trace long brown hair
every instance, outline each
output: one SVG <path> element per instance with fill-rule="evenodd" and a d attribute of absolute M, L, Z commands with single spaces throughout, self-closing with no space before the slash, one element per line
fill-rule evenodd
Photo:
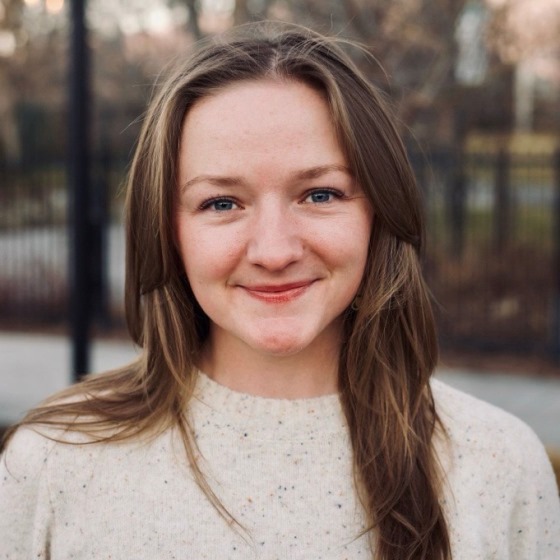
<path fill-rule="evenodd" d="M 174 240 L 173 217 L 177 180 L 177 156 L 184 117 L 196 101 L 236 81 L 274 79 L 301 81 L 322 92 L 327 101 L 348 163 L 371 203 L 375 213 L 367 265 L 359 294 L 359 306 L 344 313 L 344 336 L 339 365 L 339 388 L 353 447 L 356 487 L 368 519 L 377 559 L 384 560 L 447 560 L 451 557 L 449 536 L 440 501 L 441 485 L 433 438 L 438 419 L 428 381 L 437 361 L 437 344 L 429 297 L 420 271 L 419 258 L 424 236 L 419 194 L 406 153 L 380 93 L 361 73 L 346 54 L 341 40 L 326 38 L 298 26 L 254 25 L 202 44 L 158 91 L 146 116 L 128 178 L 126 209 L 126 314 L 129 331 L 135 343 L 144 350 L 136 362 L 120 369 L 87 379 L 30 412 L 20 424 L 49 424 L 90 434 L 94 441 L 111 441 L 156 434 L 172 426 L 180 431 L 191 467 L 210 500 L 223 516 L 230 516 L 206 482 L 197 462 L 192 432 L 184 413 L 193 391 L 197 360 L 208 331 L 208 319 L 192 295 Z"/>

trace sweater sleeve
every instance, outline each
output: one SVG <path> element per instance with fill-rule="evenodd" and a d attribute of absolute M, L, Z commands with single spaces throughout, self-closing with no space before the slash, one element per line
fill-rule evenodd
<path fill-rule="evenodd" d="M 54 443 L 30 429 L 23 428 L 18 430 L 9 442 L 0 459 L 0 560 L 27 560 L 31 558 L 49 558 L 50 529 L 53 517 L 48 485 L 47 460 Z"/>
<path fill-rule="evenodd" d="M 511 512 L 510 535 L 510 559 L 515 560 L 555 560 L 560 558 L 560 501 L 554 473 L 544 447 L 530 429 L 524 426 L 517 434 L 517 446 L 520 456 L 518 478 L 519 484 Z"/>

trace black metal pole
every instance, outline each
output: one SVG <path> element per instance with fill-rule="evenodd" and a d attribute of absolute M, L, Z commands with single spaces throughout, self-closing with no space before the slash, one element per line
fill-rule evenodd
<path fill-rule="evenodd" d="M 448 188 L 449 190 L 449 206 L 451 241 L 450 249 L 452 258 L 460 260 L 463 256 L 465 245 L 466 205 L 466 201 L 467 189 L 465 171 L 465 155 L 460 144 L 459 147 L 450 153 L 451 157 L 451 183 Z"/>
<path fill-rule="evenodd" d="M 70 281 L 71 287 L 70 312 L 72 347 L 72 376 L 76 380 L 89 371 L 89 339 L 92 308 L 91 299 L 90 249 L 91 245 L 89 154 L 89 100 L 87 31 L 85 23 L 85 10 L 86 0 L 71 0 L 70 5 L 71 27 L 69 89 L 70 123 L 69 146 L 70 210 Z"/>
<path fill-rule="evenodd" d="M 501 255 L 505 250 L 510 239 L 511 223 L 511 203 L 510 166 L 510 155 L 503 149 L 498 152 L 496 163 L 495 171 L 494 216 L 494 250 L 497 255 Z"/>
<path fill-rule="evenodd" d="M 555 151 L 553 158 L 554 180 L 555 191 L 554 206 L 554 228 L 553 232 L 554 238 L 554 259 L 553 266 L 555 281 L 553 300 L 553 314 L 552 337 L 552 353 L 557 363 L 560 363 L 560 149 Z"/>

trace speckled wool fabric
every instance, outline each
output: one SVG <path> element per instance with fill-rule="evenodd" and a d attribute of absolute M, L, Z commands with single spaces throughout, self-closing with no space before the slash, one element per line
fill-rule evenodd
<path fill-rule="evenodd" d="M 201 375 L 190 411 L 204 471 L 213 490 L 246 531 L 228 526 L 201 492 L 190 474 L 178 436 L 170 430 L 151 442 L 75 445 L 55 443 L 29 429 L 19 430 L 0 463 L 0 560 L 61 559 L 253 559 L 334 560 L 372 558 L 366 537 L 360 537 L 365 522 L 353 489 L 350 447 L 346 425 L 337 395 L 296 401 L 265 399 L 233 392 Z M 560 559 L 560 504 L 551 469 L 541 444 L 523 423 L 500 410 L 434 381 L 433 386 L 437 407 L 450 436 L 447 444 L 440 439 L 436 445 L 446 473 L 445 507 L 451 534 L 454 560 Z"/>

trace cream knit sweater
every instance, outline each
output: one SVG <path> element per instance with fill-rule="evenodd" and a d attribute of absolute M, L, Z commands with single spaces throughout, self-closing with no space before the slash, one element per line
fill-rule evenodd
<path fill-rule="evenodd" d="M 0 463 L 0 560 L 130 559 L 139 560 L 257 559 L 332 560 L 371 558 L 367 537 L 359 537 L 365 522 L 353 489 L 350 446 L 345 422 L 337 395 L 297 401 L 265 399 L 232 392 L 201 375 L 190 411 L 207 478 L 216 495 L 247 532 L 231 527 L 220 517 L 193 480 L 177 435 L 170 430 L 149 443 L 71 445 L 55 443 L 28 429 L 19 430 Z M 445 508 L 451 533 L 454 560 L 560 559 L 560 504 L 551 468 L 541 444 L 526 425 L 500 410 L 434 381 L 433 386 L 437 408 L 449 432 L 450 444 L 437 443 L 447 479 Z"/>

